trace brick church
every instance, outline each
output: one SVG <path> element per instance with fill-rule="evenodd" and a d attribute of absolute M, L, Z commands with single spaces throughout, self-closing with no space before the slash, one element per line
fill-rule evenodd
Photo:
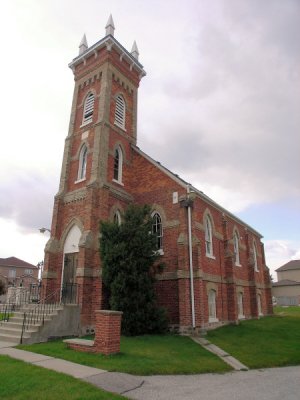
<path fill-rule="evenodd" d="M 130 53 L 114 37 L 114 24 L 111 15 L 106 26 L 106 36 L 89 48 L 84 35 L 79 47 L 79 54 L 69 65 L 74 75 L 75 84 L 68 135 L 65 140 L 65 144 L 59 190 L 55 199 L 50 239 L 45 248 L 45 263 L 43 282 L 49 294 L 66 283 L 77 283 L 81 310 L 81 332 L 93 329 L 95 310 L 106 308 L 108 304 L 101 278 L 101 262 L 99 254 L 99 220 L 108 220 L 122 224 L 122 213 L 130 203 L 151 205 L 153 212 L 153 229 L 158 235 L 160 252 L 166 267 L 157 277 L 156 288 L 159 304 L 167 309 L 170 327 L 182 332 L 193 330 L 200 331 L 243 319 L 254 318 L 272 313 L 271 290 L 269 271 L 265 262 L 264 249 L 260 234 L 200 191 L 154 160 L 137 146 L 137 103 L 139 82 L 146 74 L 139 60 L 138 49 L 135 42 Z"/>

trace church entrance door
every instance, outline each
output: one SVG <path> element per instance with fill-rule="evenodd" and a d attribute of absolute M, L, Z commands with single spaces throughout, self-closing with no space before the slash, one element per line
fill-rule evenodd
<path fill-rule="evenodd" d="M 65 254 L 64 259 L 63 279 L 62 286 L 62 301 L 65 303 L 73 303 L 73 299 L 76 292 L 76 273 L 78 258 L 78 253 L 68 253 L 70 254 Z"/>

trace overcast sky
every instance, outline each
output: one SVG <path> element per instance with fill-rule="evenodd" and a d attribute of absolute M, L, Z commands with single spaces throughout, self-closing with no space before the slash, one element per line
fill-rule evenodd
<path fill-rule="evenodd" d="M 267 261 L 275 279 L 274 269 L 291 259 L 300 258 L 300 156 L 300 89 L 300 23 L 300 0 L 294 0 L 126 0 L 10 0 L 1 5 L 0 27 L 1 39 L 1 107 L 0 208 L 0 257 L 15 256 L 35 264 L 43 259 L 43 249 L 48 237 L 39 233 L 37 228 L 50 226 L 54 196 L 57 192 L 65 137 L 67 133 L 73 90 L 73 73 L 66 65 L 78 54 L 78 46 L 84 32 L 90 46 L 103 37 L 109 13 L 113 15 L 116 39 L 130 51 L 133 41 L 137 41 L 141 61 L 147 73 L 139 87 L 138 144 L 141 149 L 189 182 L 263 234 Z"/>

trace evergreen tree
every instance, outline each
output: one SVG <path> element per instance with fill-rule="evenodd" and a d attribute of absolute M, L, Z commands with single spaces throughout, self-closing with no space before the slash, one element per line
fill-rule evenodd
<path fill-rule="evenodd" d="M 100 250 L 102 261 L 102 278 L 108 292 L 111 310 L 123 311 L 122 326 L 122 332 L 126 335 L 137 335 L 165 331 L 167 327 L 167 321 L 164 310 L 157 306 L 154 288 L 154 274 L 159 255 L 156 248 L 157 244 L 156 236 L 152 232 L 152 222 L 150 206 L 141 206 L 129 205 L 123 217 L 122 224 L 106 222 L 101 222 L 101 229 Z"/>

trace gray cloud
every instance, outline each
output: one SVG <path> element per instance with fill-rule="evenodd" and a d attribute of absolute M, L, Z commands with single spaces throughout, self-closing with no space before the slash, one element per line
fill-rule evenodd
<path fill-rule="evenodd" d="M 120 14 L 114 17 L 117 28 L 116 37 L 125 46 L 136 37 L 148 76 L 142 80 L 139 96 L 139 120 L 138 145 L 150 155 L 192 183 L 202 183 L 206 188 L 218 186 L 227 191 L 240 191 L 253 202 L 273 200 L 287 195 L 299 198 L 299 169 L 300 127 L 299 103 L 300 26 L 298 20 L 300 5 L 299 0 L 201 0 L 189 0 L 187 5 L 175 0 L 159 3 L 160 13 L 152 3 L 128 2 L 124 11 L 117 0 L 110 3 Z M 46 65 L 41 65 L 39 79 L 31 78 L 35 89 L 33 99 L 42 96 L 48 100 L 39 103 L 44 111 L 26 104 L 28 97 L 21 99 L 24 105 L 22 119 L 26 117 L 28 127 L 32 121 L 32 109 L 39 110 L 34 122 L 39 118 L 44 130 L 31 137 L 16 129 L 20 136 L 17 140 L 25 145 L 29 139 L 43 150 L 43 143 L 50 147 L 50 138 L 61 146 L 67 130 L 61 123 L 67 120 L 65 103 L 70 104 L 72 79 L 71 73 L 64 64 L 75 56 L 77 42 L 84 30 L 93 28 L 96 40 L 102 37 L 100 22 L 103 18 L 86 10 L 99 10 L 98 1 L 89 1 L 89 8 L 84 7 L 59 29 L 63 15 L 60 2 L 48 2 L 39 8 L 42 15 L 56 17 L 48 23 L 51 28 L 41 44 L 38 40 L 30 55 L 46 49 L 43 55 L 47 57 L 51 47 L 52 69 L 46 71 Z M 50 224 L 54 195 L 57 190 L 58 170 L 55 178 L 45 172 L 37 174 L 33 169 L 26 172 L 15 171 L 8 181 L 1 183 L 0 200 L 0 216 L 13 219 L 27 230 L 34 230 L 40 226 Z M 34 29 L 30 29 L 30 35 L 38 39 L 36 32 L 43 29 L 36 17 Z M 31 21 L 33 9 L 27 9 L 26 18 Z M 64 39 L 64 46 L 56 41 L 59 35 Z M 22 47 L 30 52 L 28 39 Z M 19 95 L 33 91 L 26 87 Z M 60 168 L 60 161 L 52 161 L 56 168 Z M 68 86 L 69 93 L 57 91 Z M 45 73 L 49 75 L 49 81 L 42 81 Z M 61 129 L 63 136 L 54 138 Z M 89 45 L 94 42 L 88 35 Z M 28 23 L 23 28 L 26 35 Z M 78 11 L 81 3 L 76 0 Z M 128 12 L 139 9 L 140 13 Z M 22 17 L 25 10 L 19 9 Z M 28 73 L 32 67 L 28 63 Z M 15 39 L 19 42 L 21 34 Z"/>
<path fill-rule="evenodd" d="M 155 120 L 155 133 L 161 138 L 158 143 L 149 127 L 141 125 L 147 137 L 141 141 L 148 151 L 176 172 L 194 176 L 196 170 L 200 181 L 211 182 L 227 189 L 239 187 L 256 193 L 257 201 L 284 197 L 288 195 L 300 196 L 299 178 L 300 162 L 299 158 L 300 138 L 299 132 L 300 120 L 298 109 L 300 102 L 300 94 L 299 90 L 300 76 L 298 71 L 300 58 L 300 26 L 297 18 L 300 14 L 300 3 L 293 1 L 224 1 L 221 18 L 211 19 L 201 24 L 194 42 L 185 45 L 193 47 L 186 52 L 194 55 L 188 59 L 184 76 L 180 67 L 174 65 L 161 89 L 156 86 L 151 90 L 163 93 L 164 99 L 161 113 L 153 117 L 150 111 L 144 109 L 147 118 Z M 167 118 L 167 124 L 161 121 Z"/>
<path fill-rule="evenodd" d="M 33 171 L 28 171 L 27 173 L 21 172 L 9 181 L 1 185 L 0 198 L 0 217 L 7 219 L 12 219 L 26 232 L 36 232 L 40 227 L 44 226 L 49 227 L 51 222 L 51 217 L 53 205 L 53 197 L 57 188 L 57 182 L 50 176 L 47 177 L 40 175 Z"/>

